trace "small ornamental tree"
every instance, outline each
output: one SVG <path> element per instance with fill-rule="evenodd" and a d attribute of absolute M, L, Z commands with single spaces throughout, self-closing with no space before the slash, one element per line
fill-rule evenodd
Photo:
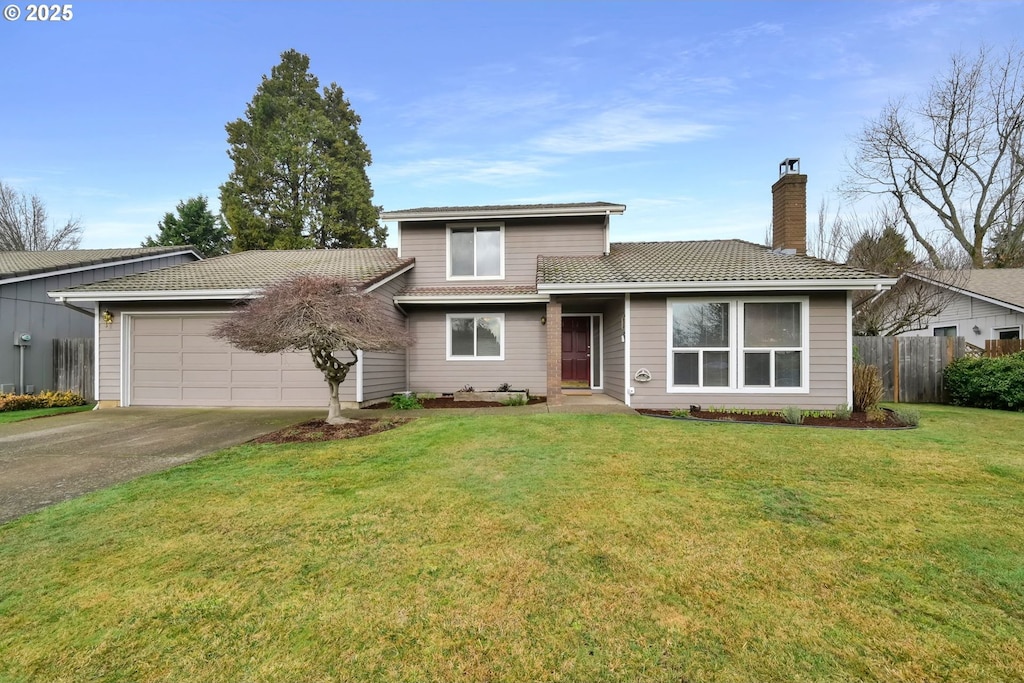
<path fill-rule="evenodd" d="M 214 328 L 212 335 L 225 340 L 238 348 L 259 353 L 276 353 L 289 351 L 308 350 L 316 367 L 323 373 L 331 391 L 327 422 L 334 424 L 351 422 L 340 415 L 339 388 L 350 370 L 358 361 L 357 351 L 397 351 L 408 347 L 413 341 L 402 321 L 391 315 L 385 302 L 377 297 L 361 292 L 349 280 L 335 277 L 300 275 L 263 289 L 262 296 L 247 303 Z"/>

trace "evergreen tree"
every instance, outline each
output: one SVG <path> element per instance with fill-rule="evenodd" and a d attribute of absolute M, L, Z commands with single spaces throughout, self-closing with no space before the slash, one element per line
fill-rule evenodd
<path fill-rule="evenodd" d="M 230 242 L 228 232 L 222 220 L 211 213 L 208 207 L 208 200 L 204 195 L 178 202 L 176 210 L 177 216 L 168 212 L 158 224 L 158 232 L 156 236 L 147 236 L 141 245 L 145 247 L 187 245 L 193 246 L 204 257 L 221 255 L 229 252 Z"/>
<path fill-rule="evenodd" d="M 309 57 L 291 49 L 282 54 L 281 63 L 272 69 L 269 79 L 265 75 L 243 117 L 227 124 L 229 154 L 235 168 L 221 188 L 221 205 L 233 238 L 235 251 L 254 249 L 326 248 L 383 246 L 387 231 L 379 223 L 379 207 L 372 205 L 372 189 L 366 171 L 372 157 L 358 131 L 360 118 L 351 108 L 341 88 L 333 83 L 320 92 L 318 79 L 309 72 Z"/>

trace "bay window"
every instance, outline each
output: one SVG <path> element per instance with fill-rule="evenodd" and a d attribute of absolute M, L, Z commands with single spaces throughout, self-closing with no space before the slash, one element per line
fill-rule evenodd
<path fill-rule="evenodd" d="M 718 299 L 714 300 L 670 299 L 668 303 L 669 321 L 669 392 L 704 391 L 759 391 L 803 392 L 807 390 L 808 344 L 808 301 L 805 296 L 791 299 Z"/>

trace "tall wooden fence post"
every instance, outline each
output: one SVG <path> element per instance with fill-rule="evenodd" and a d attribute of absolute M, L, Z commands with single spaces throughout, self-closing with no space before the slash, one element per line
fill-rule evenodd
<path fill-rule="evenodd" d="M 899 337 L 893 337 L 892 341 L 893 351 L 893 369 L 892 373 L 893 383 L 893 399 L 895 403 L 900 403 L 900 387 L 901 381 L 900 350 Z"/>

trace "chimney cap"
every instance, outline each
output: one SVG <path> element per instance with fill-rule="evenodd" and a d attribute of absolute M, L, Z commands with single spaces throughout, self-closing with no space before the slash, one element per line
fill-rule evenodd
<path fill-rule="evenodd" d="M 787 158 L 780 162 L 779 171 L 779 175 L 781 176 L 800 173 L 800 158 Z"/>

